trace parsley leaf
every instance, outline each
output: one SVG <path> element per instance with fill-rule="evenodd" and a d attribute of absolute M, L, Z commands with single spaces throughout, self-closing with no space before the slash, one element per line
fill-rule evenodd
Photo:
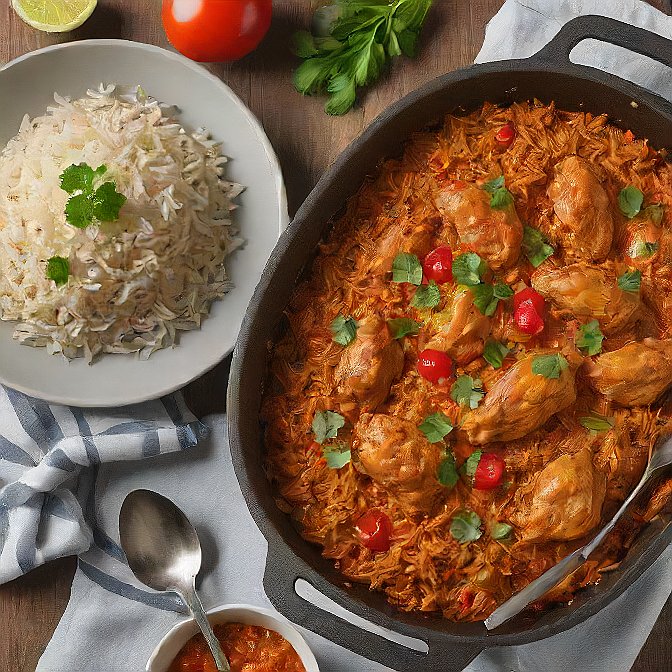
<path fill-rule="evenodd" d="M 69 224 L 78 228 L 85 228 L 93 223 L 94 215 L 94 204 L 89 196 L 83 193 L 71 197 L 67 202 L 65 209 L 66 219 Z"/>
<path fill-rule="evenodd" d="M 630 185 L 621 190 L 618 196 L 618 202 L 620 210 L 627 218 L 632 219 L 640 212 L 644 199 L 644 193 L 633 185 Z"/>
<path fill-rule="evenodd" d="M 332 332 L 332 340 L 337 343 L 345 347 L 351 343 L 356 337 L 357 330 L 358 326 L 356 321 L 351 316 L 345 317 L 339 314 L 332 322 L 330 327 Z"/>
<path fill-rule="evenodd" d="M 633 292 L 638 292 L 641 285 L 641 271 L 637 270 L 632 271 L 627 271 L 618 278 L 618 286 L 622 291 Z"/>
<path fill-rule="evenodd" d="M 313 34 L 303 31 L 294 35 L 293 46 L 295 54 L 306 60 L 295 70 L 294 83 L 297 90 L 305 95 L 328 93 L 330 98 L 325 107 L 326 113 L 340 115 L 349 111 L 355 102 L 357 88 L 370 84 L 379 78 L 388 60 L 402 54 L 414 57 L 418 36 L 433 0 L 398 0 L 391 2 L 380 0 L 337 0 L 336 4 L 320 8 L 315 12 Z"/>
<path fill-rule="evenodd" d="M 530 263 L 536 268 L 554 253 L 554 248 L 546 242 L 546 240 L 541 232 L 529 226 L 524 226 L 524 231 L 522 245 L 523 250 Z"/>
<path fill-rule="evenodd" d="M 393 281 L 399 283 L 406 282 L 417 286 L 421 284 L 423 272 L 421 263 L 416 255 L 408 253 L 402 252 L 397 254 L 393 262 L 392 268 L 393 276 Z"/>
<path fill-rule="evenodd" d="M 448 452 L 439 465 L 437 475 L 437 479 L 439 483 L 446 487 L 451 488 L 455 486 L 459 479 L 455 464 L 455 459 L 452 453 Z"/>
<path fill-rule="evenodd" d="M 477 253 L 469 252 L 458 255 L 453 259 L 452 266 L 452 272 L 455 283 L 469 286 L 474 286 L 480 284 L 482 277 L 487 270 L 487 266 Z"/>
<path fill-rule="evenodd" d="M 652 204 L 645 208 L 644 213 L 650 220 L 653 223 L 658 226 L 661 225 L 664 213 L 664 204 Z"/>
<path fill-rule="evenodd" d="M 470 478 L 474 477 L 479 463 L 482 455 L 482 451 L 476 449 L 469 457 L 466 461 L 464 467 L 466 475 Z"/>
<path fill-rule="evenodd" d="M 345 423 L 344 417 L 338 413 L 330 411 L 321 411 L 316 413 L 312 423 L 312 429 L 314 433 L 316 442 L 322 444 L 327 439 L 336 438 L 339 429 L 343 427 Z"/>
<path fill-rule="evenodd" d="M 604 337 L 601 331 L 597 320 L 593 320 L 581 326 L 577 332 L 576 345 L 581 349 L 585 349 L 590 356 L 596 355 L 600 353 L 602 349 L 602 342 Z"/>
<path fill-rule="evenodd" d="M 481 400 L 486 395 L 482 388 L 482 384 L 480 379 L 475 379 L 467 375 L 463 375 L 458 377 L 451 387 L 450 395 L 453 400 L 461 406 L 467 406 L 472 409 L 477 408 Z"/>
<path fill-rule="evenodd" d="M 405 336 L 410 335 L 417 335 L 421 324 L 409 318 L 393 318 L 386 321 L 392 335 L 393 339 L 400 339 Z"/>
<path fill-rule="evenodd" d="M 351 450 L 344 444 L 340 444 L 333 446 L 335 445 L 323 446 L 322 453 L 328 467 L 332 469 L 340 469 L 351 461 Z"/>
<path fill-rule="evenodd" d="M 532 364 L 532 372 L 537 375 L 541 375 L 550 379 L 556 379 L 560 377 L 561 372 L 567 369 L 569 365 L 566 359 L 561 354 L 550 354 L 548 355 L 540 355 L 534 358 Z"/>
<path fill-rule="evenodd" d="M 436 412 L 426 417 L 423 422 L 419 425 L 419 429 L 424 433 L 430 443 L 436 443 L 444 439 L 444 437 L 452 431 L 453 427 L 451 420 L 444 414 L 440 412 Z"/>
<path fill-rule="evenodd" d="M 596 413 L 593 413 L 589 416 L 584 416 L 579 419 L 580 424 L 587 429 L 599 432 L 608 431 L 614 426 L 615 422 L 613 418 L 600 415 Z"/>
<path fill-rule="evenodd" d="M 67 283 L 69 274 L 69 260 L 66 258 L 58 256 L 53 256 L 47 260 L 46 277 L 52 280 L 59 286 Z"/>
<path fill-rule="evenodd" d="M 514 203 L 513 195 L 505 188 L 505 179 L 503 175 L 500 176 L 485 183 L 482 188 L 486 191 L 491 194 L 490 206 L 494 209 L 505 209 Z"/>
<path fill-rule="evenodd" d="M 497 540 L 503 539 L 509 536 L 513 528 L 511 525 L 505 523 L 495 522 L 491 527 L 490 531 L 490 535 L 492 539 Z"/>
<path fill-rule="evenodd" d="M 509 352 L 509 349 L 503 344 L 490 338 L 485 344 L 483 355 L 484 359 L 496 369 L 501 368 L 504 359 Z"/>
<path fill-rule="evenodd" d="M 467 543 L 477 540 L 481 537 L 482 533 L 480 529 L 481 523 L 480 517 L 473 511 L 466 509 L 462 509 L 456 513 L 452 520 L 450 527 L 450 532 L 454 539 L 461 543 Z"/>
<path fill-rule="evenodd" d="M 514 295 L 514 291 L 510 287 L 503 283 L 499 282 L 494 285 L 493 293 L 496 298 L 501 299 L 508 299 Z"/>
<path fill-rule="evenodd" d="M 94 178 L 103 175 L 107 169 L 105 165 L 102 165 L 94 171 L 90 166 L 85 163 L 81 163 L 77 165 L 71 165 L 62 172 L 60 176 L 61 188 L 69 194 L 73 194 L 76 192 L 88 192 L 92 191 Z"/>
<path fill-rule="evenodd" d="M 114 183 L 110 182 L 105 182 L 96 190 L 93 196 L 94 210 L 94 214 L 97 219 L 104 222 L 111 222 L 116 221 L 119 217 L 120 208 L 123 206 L 127 199 L 124 195 L 116 191 L 116 187 Z"/>
<path fill-rule="evenodd" d="M 510 298 L 514 293 L 512 289 L 503 283 L 497 283 L 496 285 L 484 284 L 483 283 L 469 287 L 474 297 L 474 304 L 483 315 L 492 316 L 496 309 L 500 299 Z"/>
<path fill-rule="evenodd" d="M 430 280 L 427 285 L 420 285 L 417 289 L 411 301 L 411 306 L 418 308 L 435 308 L 440 303 L 441 297 L 440 289 L 434 280 Z"/>

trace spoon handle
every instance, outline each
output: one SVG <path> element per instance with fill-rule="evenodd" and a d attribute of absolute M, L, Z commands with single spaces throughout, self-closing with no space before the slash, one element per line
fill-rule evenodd
<path fill-rule="evenodd" d="M 196 592 L 194 583 L 192 582 L 191 588 L 182 595 L 187 605 L 200 629 L 213 656 L 218 672 L 230 672 L 230 665 L 210 624 L 202 604 Z"/>

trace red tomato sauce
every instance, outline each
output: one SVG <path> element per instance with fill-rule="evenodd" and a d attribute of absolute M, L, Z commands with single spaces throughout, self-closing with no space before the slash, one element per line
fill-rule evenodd
<path fill-rule="evenodd" d="M 230 663 L 232 672 L 306 672 L 299 656 L 290 643 L 276 632 L 262 627 L 237 623 L 227 623 L 214 626 L 214 631 Z M 198 633 L 188 641 L 170 666 L 168 672 L 217 672 L 213 658 L 202 635 Z"/>

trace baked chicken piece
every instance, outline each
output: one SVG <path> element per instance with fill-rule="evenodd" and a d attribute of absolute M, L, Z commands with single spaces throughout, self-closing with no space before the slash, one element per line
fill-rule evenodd
<path fill-rule="evenodd" d="M 446 489 L 437 481 L 437 470 L 443 458 L 443 451 L 438 444 L 431 444 L 415 423 L 389 415 L 363 413 L 355 426 L 352 439 L 352 449 L 353 463 L 359 471 L 367 475 L 388 493 L 391 499 L 395 500 L 407 516 L 415 517 L 430 513 Z"/>
<path fill-rule="evenodd" d="M 606 491 L 606 476 L 593 466 L 591 448 L 585 445 L 577 453 L 564 454 L 548 463 L 532 480 L 529 485 L 519 490 L 517 505 L 511 517 L 512 522 L 521 529 L 521 538 L 526 541 L 548 540 L 567 541 L 582 537 L 598 525 Z"/>
<path fill-rule="evenodd" d="M 404 353 L 399 341 L 392 339 L 385 321 L 375 313 L 360 322 L 355 341 L 345 348 L 335 371 L 335 381 L 337 385 L 337 392 L 344 397 L 354 397 L 366 410 L 375 410 L 388 396 L 392 383 L 401 376 L 404 363 Z"/>
<path fill-rule="evenodd" d="M 445 352 L 460 365 L 464 365 L 474 360 L 483 353 L 485 341 L 490 333 L 490 320 L 474 305 L 472 292 L 466 290 L 455 295 L 452 305 L 450 321 L 428 342 L 427 347 Z"/>
<path fill-rule="evenodd" d="M 589 380 L 593 387 L 610 400 L 627 407 L 643 406 L 653 403 L 672 383 L 672 339 L 661 340 L 647 338 L 640 342 L 633 342 L 617 350 L 601 354 L 594 362 L 590 362 L 587 367 Z"/>
<path fill-rule="evenodd" d="M 567 253 L 570 249 L 573 256 L 593 261 L 602 261 L 610 251 L 614 230 L 613 216 L 608 195 L 587 161 L 575 155 L 565 158 L 555 166 L 553 181 L 549 185 L 547 193 L 552 202 L 556 219 L 555 236 Z"/>
<path fill-rule="evenodd" d="M 463 244 L 483 258 L 493 270 L 511 267 L 519 258 L 523 234 L 523 227 L 513 205 L 500 209 L 490 208 L 491 195 L 486 191 L 472 184 L 457 182 L 446 187 L 437 195 L 436 204 L 444 219 L 454 226 Z"/>
<path fill-rule="evenodd" d="M 600 268 L 580 262 L 561 268 L 541 269 L 534 273 L 531 279 L 533 288 L 562 311 L 579 318 L 593 318 L 597 319 L 604 334 L 614 334 L 640 317 L 642 309 L 639 293 L 623 291 L 618 287 L 617 275 L 604 268 Z"/>
<path fill-rule="evenodd" d="M 553 415 L 574 403 L 576 397 L 575 374 L 584 359 L 574 351 L 567 355 L 564 367 L 555 378 L 533 372 L 533 363 L 536 358 L 547 353 L 540 352 L 529 354 L 520 360 L 499 379 L 487 392 L 481 405 L 468 415 L 462 426 L 472 444 L 479 445 L 497 441 L 507 441 L 520 438 L 540 427 Z"/>

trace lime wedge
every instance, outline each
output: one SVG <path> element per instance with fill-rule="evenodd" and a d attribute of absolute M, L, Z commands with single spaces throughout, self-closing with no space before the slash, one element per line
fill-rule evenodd
<path fill-rule="evenodd" d="M 97 0 L 12 0 L 12 6 L 21 19 L 36 29 L 47 32 L 67 32 L 81 26 L 89 17 L 97 5 Z"/>

